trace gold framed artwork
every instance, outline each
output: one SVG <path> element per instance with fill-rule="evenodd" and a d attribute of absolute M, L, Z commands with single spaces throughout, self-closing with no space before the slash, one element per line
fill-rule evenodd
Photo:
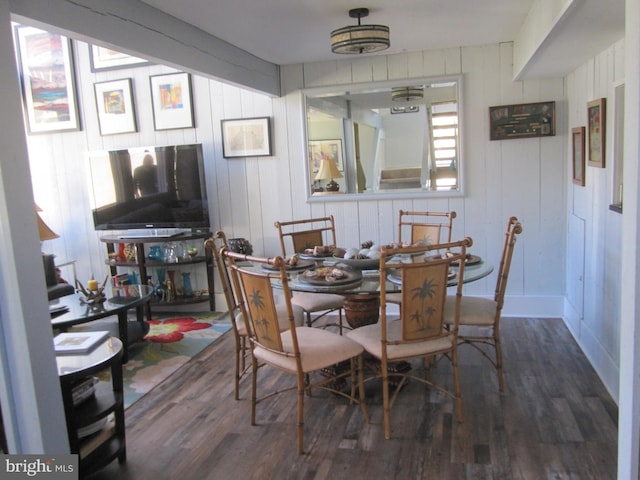
<path fill-rule="evenodd" d="M 572 154 L 573 162 L 573 183 L 580 186 L 585 186 L 585 126 L 580 127 L 576 127 L 572 129 Z"/>
<path fill-rule="evenodd" d="M 601 98 L 587 103 L 588 135 L 588 165 L 600 168 L 605 168 L 606 129 L 606 98 Z"/>

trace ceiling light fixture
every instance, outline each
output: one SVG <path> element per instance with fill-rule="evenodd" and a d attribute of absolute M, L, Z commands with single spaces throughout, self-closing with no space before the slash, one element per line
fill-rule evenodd
<path fill-rule="evenodd" d="M 413 86 L 409 87 L 397 87 L 392 89 L 392 101 L 402 101 L 407 102 L 415 100 L 421 100 L 424 96 L 424 88 L 421 86 Z"/>
<path fill-rule="evenodd" d="M 357 54 L 378 52 L 386 49 L 390 47 L 389 32 L 389 27 L 382 25 L 361 25 L 360 20 L 369 14 L 368 8 L 356 8 L 349 11 L 349 17 L 358 19 L 358 25 L 353 25 L 340 28 L 331 32 L 331 48 L 333 53 L 346 54 Z"/>

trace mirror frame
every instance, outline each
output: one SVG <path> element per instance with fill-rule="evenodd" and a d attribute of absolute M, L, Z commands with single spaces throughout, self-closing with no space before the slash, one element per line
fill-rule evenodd
<path fill-rule="evenodd" d="M 305 179 L 311 179 L 309 156 L 309 130 L 307 109 L 309 105 L 307 99 L 334 94 L 337 96 L 349 93 L 381 88 L 388 88 L 418 84 L 441 83 L 456 82 L 458 93 L 458 180 L 459 186 L 458 190 L 435 191 L 415 188 L 357 193 L 346 193 L 338 195 L 313 195 L 310 181 L 305 181 L 305 190 L 308 203 L 378 200 L 463 197 L 465 193 L 464 154 L 463 128 L 464 122 L 464 86 L 462 74 L 452 75 L 413 78 L 388 81 L 347 84 L 308 88 L 301 90 L 302 117 L 304 141 L 304 164 Z M 352 133 L 345 132 L 345 139 L 351 137 Z"/>

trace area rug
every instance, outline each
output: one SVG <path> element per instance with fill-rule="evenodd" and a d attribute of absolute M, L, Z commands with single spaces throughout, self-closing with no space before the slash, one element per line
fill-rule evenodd
<path fill-rule="evenodd" d="M 130 348 L 128 362 L 123 368 L 124 390 L 124 403 L 127 408 L 170 376 L 184 365 L 193 357 L 205 348 L 220 339 L 231 327 L 228 317 L 224 313 L 208 312 L 204 314 L 186 315 L 149 321 L 150 330 L 141 344 Z"/>
<path fill-rule="evenodd" d="M 143 341 L 129 347 L 129 361 L 123 367 L 124 401 L 125 408 L 130 406 L 182 367 L 192 358 L 204 349 L 218 340 L 231 328 L 228 315 L 218 312 L 190 313 L 154 314 L 154 319 L 148 321 L 150 329 Z M 111 320 L 105 319 L 74 327 L 74 330 L 110 330 L 117 336 L 117 324 Z"/>

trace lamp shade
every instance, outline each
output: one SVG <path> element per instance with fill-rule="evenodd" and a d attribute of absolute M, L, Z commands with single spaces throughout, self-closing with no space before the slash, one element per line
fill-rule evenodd
<path fill-rule="evenodd" d="M 37 219 L 39 236 L 40 242 L 44 241 L 59 238 L 59 235 L 54 232 L 42 219 L 37 212 Z"/>
<path fill-rule="evenodd" d="M 389 27 L 382 25 L 360 25 L 360 19 L 367 16 L 369 12 L 367 8 L 357 8 L 349 11 L 350 17 L 358 19 L 358 25 L 353 25 L 340 28 L 331 32 L 331 48 L 333 53 L 344 54 L 357 54 L 378 52 L 386 49 L 390 47 L 389 32 Z"/>
<path fill-rule="evenodd" d="M 315 177 L 315 180 L 326 180 L 338 178 L 343 178 L 343 174 L 338 170 L 336 163 L 331 157 L 324 157 L 321 162 L 320 168 L 318 172 Z"/>

